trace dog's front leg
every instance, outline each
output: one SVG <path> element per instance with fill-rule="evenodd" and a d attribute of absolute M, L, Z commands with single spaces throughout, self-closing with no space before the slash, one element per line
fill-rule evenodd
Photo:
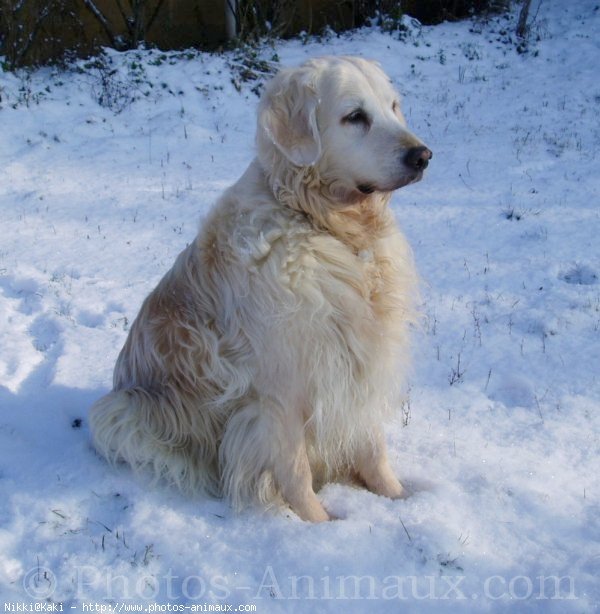
<path fill-rule="evenodd" d="M 280 450 L 280 457 L 277 461 L 274 468 L 274 476 L 284 499 L 297 514 L 304 520 L 312 522 L 320 522 L 330 520 L 329 516 L 318 499 L 312 487 L 312 475 L 305 445 L 303 425 L 297 423 L 293 429 L 286 428 L 284 439 L 285 443 Z"/>
<path fill-rule="evenodd" d="M 329 516 L 317 498 L 312 487 L 312 475 L 306 450 L 304 426 L 301 413 L 287 410 L 280 403 L 268 398 L 261 398 L 249 404 L 234 414 L 227 423 L 219 454 L 223 475 L 223 490 L 232 500 L 235 507 L 240 508 L 252 500 L 268 503 L 275 493 L 263 488 L 265 475 L 270 475 L 279 494 L 304 521 L 319 522 L 329 520 Z"/>
<path fill-rule="evenodd" d="M 386 447 L 382 431 L 378 431 L 363 441 L 361 448 L 355 458 L 355 468 L 369 490 L 377 494 L 393 499 L 401 498 L 406 496 L 406 492 L 401 484 L 394 474 L 389 464 Z"/>

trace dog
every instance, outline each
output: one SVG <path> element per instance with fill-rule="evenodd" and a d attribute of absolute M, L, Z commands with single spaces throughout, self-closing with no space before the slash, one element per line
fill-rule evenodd
<path fill-rule="evenodd" d="M 324 57 L 281 71 L 268 83 L 259 103 L 256 141 L 257 155 L 240 179 L 221 196 L 195 238 L 145 300 L 117 360 L 112 391 L 94 404 L 89 417 L 95 448 L 111 462 L 125 462 L 188 491 L 228 497 L 236 510 L 255 502 L 264 505 L 287 504 L 303 520 L 317 522 L 331 519 L 314 490 L 330 480 L 358 480 L 375 494 L 398 499 L 405 494 L 388 461 L 382 426 L 390 415 L 408 367 L 410 330 L 417 317 L 418 282 L 411 251 L 388 206 L 392 191 L 421 179 L 432 153 L 407 127 L 396 91 L 378 64 L 356 57 Z"/>

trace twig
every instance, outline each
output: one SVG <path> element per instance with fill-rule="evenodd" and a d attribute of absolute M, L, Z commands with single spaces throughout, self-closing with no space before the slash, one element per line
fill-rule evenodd
<path fill-rule="evenodd" d="M 412 542 L 412 539 L 408 531 L 401 518 L 400 516 L 399 519 L 406 534 L 410 542 Z"/>

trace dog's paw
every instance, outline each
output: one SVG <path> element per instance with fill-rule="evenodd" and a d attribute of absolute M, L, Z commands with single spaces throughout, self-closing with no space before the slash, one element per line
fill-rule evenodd
<path fill-rule="evenodd" d="M 306 499 L 289 505 L 292 510 L 301 520 L 314 523 L 319 523 L 328 521 L 334 519 L 325 509 L 317 498 L 314 494 Z"/>
<path fill-rule="evenodd" d="M 312 507 L 303 514 L 299 514 L 302 519 L 311 522 L 316 523 L 325 522 L 336 518 L 329 515 L 325 509 L 319 504 L 319 508 Z"/>
<path fill-rule="evenodd" d="M 391 499 L 397 500 L 398 499 L 404 499 L 409 498 L 410 494 L 408 490 L 401 485 L 403 484 L 398 483 L 399 485 L 399 489 L 392 494 L 388 495 L 384 495 L 387 496 Z"/>
<path fill-rule="evenodd" d="M 392 475 L 388 475 L 384 476 L 379 476 L 379 479 L 368 484 L 369 490 L 376 494 L 392 499 L 402 499 L 407 497 L 408 493 L 399 481 Z"/>

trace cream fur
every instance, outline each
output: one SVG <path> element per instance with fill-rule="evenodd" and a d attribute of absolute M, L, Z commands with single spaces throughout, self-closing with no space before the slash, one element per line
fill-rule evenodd
<path fill-rule="evenodd" d="M 174 265 L 144 302 L 116 363 L 113 390 L 91 408 L 90 421 L 96 448 L 111 461 L 125 461 L 136 469 L 150 468 L 153 474 L 191 492 L 202 491 L 229 497 L 236 509 L 255 501 L 266 505 L 283 500 L 305 520 L 320 521 L 329 517 L 314 492 L 314 484 L 341 476 L 357 476 L 374 492 L 394 498 L 404 493 L 388 464 L 382 430 L 407 369 L 410 323 L 415 320 L 416 276 L 410 250 L 387 205 L 392 190 L 421 177 L 401 163 L 408 148 L 422 144 L 408 131 L 389 80 L 375 64 L 355 58 L 322 58 L 278 74 L 269 84 L 260 103 L 257 136 L 258 155 L 240 179 L 220 198 L 194 241 L 179 256 Z M 358 105 L 368 113 L 369 126 L 343 119 Z M 374 191 L 366 195 L 356 187 L 367 183 Z"/>

